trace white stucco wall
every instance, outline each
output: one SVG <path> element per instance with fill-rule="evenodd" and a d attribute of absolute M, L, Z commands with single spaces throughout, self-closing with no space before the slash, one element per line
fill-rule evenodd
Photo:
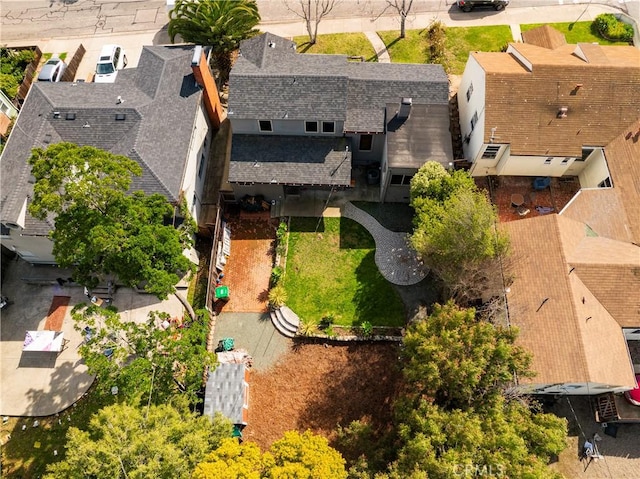
<path fill-rule="evenodd" d="M 22 236 L 19 230 L 11 230 L 9 236 L 0 236 L 0 243 L 8 249 L 17 253 L 25 260 L 31 263 L 43 263 L 52 264 L 56 262 L 52 252 L 53 242 L 46 237 L 40 236 Z"/>
<path fill-rule="evenodd" d="M 486 92 L 485 72 L 477 61 L 470 55 L 467 62 L 458 91 L 458 103 L 461 133 L 463 140 L 469 135 L 469 143 L 463 141 L 463 148 L 464 158 L 468 161 L 474 161 L 482 149 L 484 141 L 485 118 L 484 111 Z M 476 111 L 478 116 L 478 121 L 473 130 L 471 130 L 471 119 Z M 473 91 L 468 101 L 467 99 L 467 92 L 471 83 L 473 86 Z"/>
<path fill-rule="evenodd" d="M 584 188 L 594 188 L 598 187 L 598 184 L 610 176 L 603 150 L 599 148 L 591 154 L 584 163 L 584 167 L 578 175 L 581 187 Z"/>
<path fill-rule="evenodd" d="M 516 156 L 504 155 L 501 159 L 496 167 L 496 175 L 523 176 L 545 176 L 558 177 L 564 175 L 574 161 L 573 157 L 566 162 L 564 157 L 534 156 Z"/>
<path fill-rule="evenodd" d="M 192 133 L 192 137 L 187 156 L 187 160 L 184 169 L 181 187 L 190 212 L 194 219 L 198 221 L 201 210 L 201 196 L 203 189 L 209 152 L 211 145 L 211 127 L 209 123 L 205 109 L 204 104 L 201 104 L 196 114 Z M 201 177 L 197 177 L 202 153 L 204 153 L 204 162 Z M 204 146 L 205 138 L 207 139 L 206 148 Z"/>
<path fill-rule="evenodd" d="M 612 392 L 614 393 L 627 391 L 629 388 L 600 383 L 591 383 L 574 383 L 552 384 L 526 384 L 521 386 L 522 391 L 529 394 L 573 395 L 594 395 Z"/>

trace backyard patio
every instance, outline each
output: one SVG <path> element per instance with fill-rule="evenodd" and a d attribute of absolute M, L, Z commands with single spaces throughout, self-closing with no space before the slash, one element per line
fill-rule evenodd
<path fill-rule="evenodd" d="M 510 176 L 476 177 L 476 183 L 479 188 L 489 191 L 493 203 L 497 208 L 500 221 L 505 222 L 560 212 L 570 201 L 580 189 L 580 184 L 577 177 L 548 178 L 548 186 L 542 188 L 546 182 L 540 185 L 538 190 L 534 186 L 535 177 Z"/>

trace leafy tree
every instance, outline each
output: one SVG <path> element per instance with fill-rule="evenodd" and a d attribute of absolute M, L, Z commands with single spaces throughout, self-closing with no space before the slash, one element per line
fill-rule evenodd
<path fill-rule="evenodd" d="M 103 408 L 92 417 L 86 431 L 73 427 L 68 430 L 65 458 L 60 462 L 49 465 L 46 478 L 81 479 L 85 478 L 106 479 L 162 478 L 171 479 L 190 478 L 193 468 L 211 449 L 217 447 L 222 439 L 231 435 L 231 423 L 218 415 L 213 422 L 207 417 L 191 415 L 188 410 L 167 404 L 140 408 L 125 404 L 117 404 Z"/>
<path fill-rule="evenodd" d="M 229 440 L 222 441 L 221 446 L 210 454 L 202 463 L 198 464 L 193 475 L 194 479 L 216 479 L 222 477 L 233 479 L 295 479 L 346 479 L 345 462 L 339 452 L 329 446 L 327 440 L 308 431 L 302 434 L 294 431 L 285 432 L 283 438 L 273 443 L 269 451 L 263 455 L 253 442 L 238 444 L 237 441 Z"/>
<path fill-rule="evenodd" d="M 268 454 L 265 454 L 265 463 L 268 470 L 266 478 L 271 479 L 306 478 L 315 479 L 346 479 L 345 461 L 339 452 L 329 446 L 327 439 L 307 431 L 302 434 L 295 431 L 290 431 L 285 433 L 283 438 L 273 443 Z"/>
<path fill-rule="evenodd" d="M 429 161 L 418 171 L 411 184 L 411 204 L 415 211 L 414 230 L 411 240 L 413 246 L 421 257 L 445 284 L 451 296 L 460 302 L 473 300 L 483 296 L 485 292 L 493 287 L 491 281 L 501 277 L 501 262 L 507 255 L 509 248 L 508 238 L 504 233 L 496 229 L 497 215 L 487 196 L 477 189 L 471 177 L 463 171 L 456 171 L 450 174 L 439 164 Z"/>
<path fill-rule="evenodd" d="M 97 375 L 97 391 L 108 396 L 114 386 L 118 388 L 118 395 L 130 403 L 146 403 L 162 404 L 178 395 L 184 396 L 188 402 L 193 403 L 202 385 L 205 368 L 215 365 L 215 356 L 206 350 L 206 342 L 208 331 L 208 315 L 203 315 L 181 328 L 172 325 L 165 329 L 160 324 L 169 319 L 166 313 L 150 312 L 147 323 L 123 322 L 114 308 L 101 308 L 93 305 L 74 309 L 72 314 L 77 331 L 87 327 L 91 328 L 91 337 L 80 346 L 80 354 L 86 363 L 90 374 Z"/>
<path fill-rule="evenodd" d="M 202 45 L 211 46 L 213 55 L 220 71 L 221 79 L 224 84 L 228 79 L 232 64 L 231 55 L 233 51 L 237 50 L 241 41 L 257 34 L 256 27 L 260 21 L 260 17 L 256 0 L 177 0 L 174 7 L 169 14 L 170 18 L 168 32 L 172 44 L 175 40 L 176 36 L 180 35 L 184 41 Z"/>
<path fill-rule="evenodd" d="M 299 17 L 304 20 L 309 38 L 309 43 L 313 46 L 317 41 L 318 27 L 322 19 L 331 13 L 334 7 L 339 4 L 342 0 L 296 0 L 298 1 L 283 0 L 287 9 Z"/>
<path fill-rule="evenodd" d="M 553 456 L 559 454 L 566 446 L 567 420 L 534 411 L 517 401 L 507 402 L 499 396 L 482 405 L 465 410 L 446 410 L 426 400 L 421 400 L 418 405 L 402 418 L 399 433 L 402 445 L 399 451 L 398 458 L 390 467 L 389 478 L 426 477 L 430 479 L 457 477 L 505 477 L 558 478 L 562 476 L 550 470 L 547 465 Z"/>
<path fill-rule="evenodd" d="M 220 446 L 208 455 L 204 461 L 198 464 L 193 474 L 193 479 L 215 479 L 219 478 L 232 479 L 259 479 L 262 477 L 263 467 L 262 455 L 258 446 L 254 443 L 249 442 L 240 444 L 237 439 L 227 438 L 222 440 Z"/>
<path fill-rule="evenodd" d="M 141 167 L 134 160 L 89 146 L 80 146 L 70 143 L 57 143 L 45 149 L 35 148 L 29 161 L 35 178 L 34 195 L 29 207 L 30 214 L 40 220 L 55 218 L 55 228 L 51 235 L 54 244 L 52 253 L 61 267 L 75 267 L 74 280 L 91 288 L 108 277 L 116 276 L 119 281 L 131 287 L 143 284 L 146 291 L 163 299 L 175 291 L 175 285 L 184 273 L 194 271 L 195 267 L 182 252 L 192 244 L 193 222 L 188 218 L 178 227 L 175 226 L 183 212 L 188 217 L 188 211 L 180 212 L 159 194 L 147 196 L 141 192 L 128 193 L 133 175 L 141 175 Z"/>
<path fill-rule="evenodd" d="M 35 59 L 36 55 L 35 51 L 28 49 L 24 49 L 16 50 L 8 48 L 4 46 L 0 46 L 0 90 L 4 92 L 9 99 L 13 99 L 17 94 L 19 86 L 24 79 L 26 69 L 29 64 Z"/>
<path fill-rule="evenodd" d="M 476 319 L 474 309 L 461 309 L 451 301 L 443 306 L 436 304 L 431 315 L 413 322 L 408 326 L 404 339 L 403 357 L 404 361 L 403 372 L 412 392 L 418 397 L 422 396 L 435 399 L 437 403 L 446 407 L 466 407 L 483 402 L 500 391 L 503 386 L 513 381 L 515 376 L 524 377 L 530 376 L 530 356 L 520 347 L 514 344 L 518 330 L 494 326 L 490 323 Z"/>

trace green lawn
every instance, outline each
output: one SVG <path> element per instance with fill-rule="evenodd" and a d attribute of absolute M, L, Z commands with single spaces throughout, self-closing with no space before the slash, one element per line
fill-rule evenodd
<path fill-rule="evenodd" d="M 503 25 L 496 26 L 474 27 L 450 27 L 446 29 L 447 73 L 462 74 L 470 51 L 499 51 L 511 41 L 512 37 L 509 26 Z M 428 59 L 428 44 L 426 38 L 426 29 L 421 30 L 407 30 L 405 39 L 399 39 L 399 31 L 390 31 L 378 32 L 388 49 L 392 62 L 403 63 L 426 63 Z"/>
<path fill-rule="evenodd" d="M 320 321 L 323 317 L 332 315 L 336 325 L 353 326 L 369 320 L 374 326 L 402 326 L 405 321 L 404 308 L 399 296 L 392 285 L 382 277 L 374 261 L 375 243 L 370 234 L 359 224 L 347 218 L 324 218 L 315 234 L 318 218 L 291 218 L 287 263 L 284 283 L 288 296 L 287 303 L 302 319 Z"/>
<path fill-rule="evenodd" d="M 299 53 L 326 54 L 342 54 L 350 56 L 359 56 L 363 57 L 365 61 L 377 61 L 377 56 L 371 44 L 363 33 L 346 33 L 342 34 L 334 34 L 318 35 L 316 44 L 312 46 L 308 43 L 308 36 L 302 36 L 294 37 L 293 41 L 297 44 Z"/>
<path fill-rule="evenodd" d="M 611 41 L 605 39 L 597 35 L 592 28 L 592 22 L 588 21 L 583 22 L 561 23 L 549 24 L 554 28 L 564 34 L 567 42 L 571 44 L 579 43 L 592 43 L 596 42 L 602 45 L 628 45 L 628 43 Z M 524 24 L 520 26 L 522 32 L 524 32 L 543 25 L 544 24 Z"/>

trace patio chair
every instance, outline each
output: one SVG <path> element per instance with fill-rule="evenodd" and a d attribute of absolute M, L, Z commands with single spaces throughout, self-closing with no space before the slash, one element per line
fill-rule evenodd
<path fill-rule="evenodd" d="M 530 213 L 530 209 L 524 206 L 519 206 L 516 208 L 516 212 L 517 212 L 519 216 L 523 217 Z"/>

